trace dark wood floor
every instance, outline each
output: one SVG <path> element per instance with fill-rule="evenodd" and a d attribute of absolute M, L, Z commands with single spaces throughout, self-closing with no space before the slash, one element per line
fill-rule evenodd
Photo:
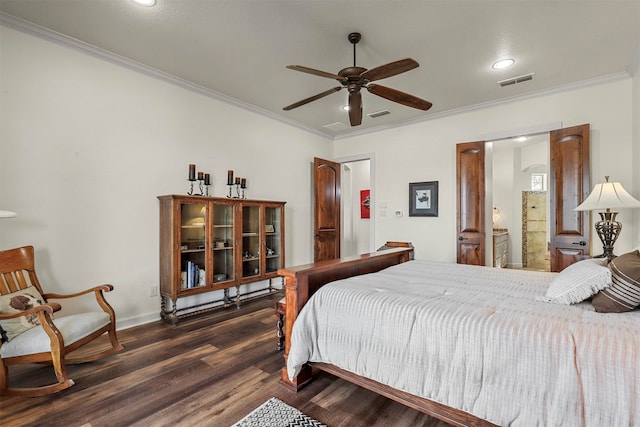
<path fill-rule="evenodd" d="M 417 426 L 446 427 L 444 423 L 329 375 L 321 373 L 313 383 L 296 394 L 283 388 L 278 382 L 283 353 L 275 350 L 275 327 L 274 304 L 279 295 L 242 305 L 241 310 L 229 309 L 183 321 L 174 327 L 160 321 L 118 332 L 125 351 L 96 362 L 68 367 L 75 384 L 71 388 L 50 396 L 33 398 L 0 397 L 0 423 L 4 426 L 79 426 L 88 427 L 113 426 L 229 426 L 271 397 L 276 397 L 329 426 Z M 51 367 L 35 366 L 12 367 L 10 371 L 12 385 L 43 384 L 54 379 Z"/>

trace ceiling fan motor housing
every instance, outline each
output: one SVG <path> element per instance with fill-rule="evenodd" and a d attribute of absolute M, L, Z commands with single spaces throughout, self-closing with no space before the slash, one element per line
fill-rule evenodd
<path fill-rule="evenodd" d="M 359 91 L 360 89 L 368 83 L 368 81 L 360 77 L 360 74 L 368 70 L 362 67 L 355 67 L 348 67 L 341 70 L 338 74 L 339 76 L 344 78 L 345 80 L 340 81 L 351 93 Z"/>

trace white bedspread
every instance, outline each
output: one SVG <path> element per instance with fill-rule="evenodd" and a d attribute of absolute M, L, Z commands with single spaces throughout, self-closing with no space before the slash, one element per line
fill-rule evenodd
<path fill-rule="evenodd" d="M 597 314 L 588 302 L 567 306 L 536 301 L 535 296 L 543 295 L 554 274 L 420 261 L 416 260 L 394 266 L 376 274 L 359 276 L 325 285 L 304 306 L 294 325 L 287 369 L 292 379 L 305 361 L 325 362 L 404 391 L 459 409 L 502 426 L 640 426 L 640 311 L 621 314 Z"/>

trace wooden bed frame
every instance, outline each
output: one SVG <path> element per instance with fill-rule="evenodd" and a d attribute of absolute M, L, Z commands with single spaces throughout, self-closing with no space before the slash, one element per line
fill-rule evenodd
<path fill-rule="evenodd" d="M 419 411 L 456 426 L 496 426 L 494 424 L 457 409 L 395 389 L 391 387 L 341 369 L 333 365 L 322 363 L 307 363 L 295 379 L 291 382 L 288 377 L 286 367 L 290 346 L 291 331 L 299 312 L 314 292 L 327 283 L 349 277 L 376 272 L 388 267 L 408 261 L 413 258 L 413 248 L 398 248 L 354 257 L 325 261 L 278 270 L 278 275 L 285 277 L 285 299 L 286 303 L 284 365 L 282 369 L 280 383 L 292 390 L 297 391 L 313 380 L 311 367 L 327 372 Z"/>

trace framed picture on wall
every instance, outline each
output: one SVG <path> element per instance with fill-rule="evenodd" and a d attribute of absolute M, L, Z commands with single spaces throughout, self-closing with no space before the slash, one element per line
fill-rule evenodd
<path fill-rule="evenodd" d="M 362 219 L 366 219 L 370 218 L 370 190 L 368 189 L 366 190 L 361 190 L 360 193 L 360 203 L 361 217 Z"/>
<path fill-rule="evenodd" d="M 429 182 L 409 183 L 409 216 L 417 216 L 438 217 L 438 181 L 431 181 Z"/>

